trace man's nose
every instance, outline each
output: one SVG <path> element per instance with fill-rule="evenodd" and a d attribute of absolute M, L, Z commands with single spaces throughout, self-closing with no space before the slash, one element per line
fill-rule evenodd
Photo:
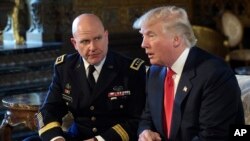
<path fill-rule="evenodd" d="M 90 47 L 89 46 L 90 50 L 95 50 L 96 49 L 96 45 L 94 41 L 91 41 L 89 45 Z"/>
<path fill-rule="evenodd" d="M 148 44 L 146 39 L 144 37 L 141 44 L 142 49 L 143 48 L 146 48 Z"/>

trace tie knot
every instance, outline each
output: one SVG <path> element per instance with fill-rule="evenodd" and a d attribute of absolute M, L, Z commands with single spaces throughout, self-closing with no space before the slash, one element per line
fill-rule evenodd
<path fill-rule="evenodd" d="M 168 77 L 172 77 L 175 73 L 171 68 L 169 68 L 167 74 Z"/>
<path fill-rule="evenodd" d="M 94 65 L 89 65 L 88 70 L 89 68 L 89 74 L 94 74 L 92 73 L 96 70 L 95 69 Z"/>

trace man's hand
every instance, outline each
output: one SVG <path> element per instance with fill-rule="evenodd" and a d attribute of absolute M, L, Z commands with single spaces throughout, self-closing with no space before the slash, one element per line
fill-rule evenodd
<path fill-rule="evenodd" d="M 88 139 L 83 141 L 96 141 L 96 139 L 95 138 L 92 138 Z"/>
<path fill-rule="evenodd" d="M 138 141 L 161 141 L 161 138 L 159 133 L 151 131 L 152 130 L 144 130 L 139 136 L 139 137 Z"/>
<path fill-rule="evenodd" d="M 61 138 L 58 138 L 54 140 L 51 141 L 65 141 L 65 139 L 60 137 Z"/>

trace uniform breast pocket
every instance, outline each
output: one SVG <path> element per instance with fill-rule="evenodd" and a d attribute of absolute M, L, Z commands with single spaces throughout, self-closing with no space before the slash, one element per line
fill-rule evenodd
<path fill-rule="evenodd" d="M 129 100 L 130 94 L 130 92 L 128 91 L 123 91 L 121 92 L 112 92 L 108 94 L 108 100 L 109 110 L 114 111 L 121 111 L 119 112 L 125 111 Z"/>

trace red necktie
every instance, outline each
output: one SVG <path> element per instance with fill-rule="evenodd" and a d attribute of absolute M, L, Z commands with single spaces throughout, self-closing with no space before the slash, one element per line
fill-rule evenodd
<path fill-rule="evenodd" d="M 176 73 L 171 69 L 169 69 L 166 76 L 164 84 L 164 105 L 165 121 L 165 131 L 168 138 L 169 138 L 171 125 L 172 113 L 174 98 L 174 84 L 173 75 Z"/>

